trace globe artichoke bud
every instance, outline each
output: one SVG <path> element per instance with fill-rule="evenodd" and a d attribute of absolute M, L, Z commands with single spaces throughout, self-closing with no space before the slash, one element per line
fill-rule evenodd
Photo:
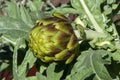
<path fill-rule="evenodd" d="M 35 27 L 30 31 L 29 38 L 29 44 L 30 50 L 34 53 L 35 57 L 39 58 L 40 59 L 44 62 L 63 61 L 65 61 L 66 64 L 70 63 L 74 58 L 76 54 L 75 52 L 75 48 L 76 48 L 78 44 L 78 40 L 74 33 L 73 29 L 70 23 L 66 17 L 62 15 L 54 13 L 53 17 L 47 18 L 40 20 L 37 21 Z"/>

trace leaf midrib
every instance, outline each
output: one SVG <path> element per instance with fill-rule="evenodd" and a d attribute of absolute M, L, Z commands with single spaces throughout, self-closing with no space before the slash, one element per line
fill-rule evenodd
<path fill-rule="evenodd" d="M 90 56 L 90 62 L 93 72 L 97 75 L 95 76 L 99 79 L 97 80 L 101 80 L 99 76 L 94 67 L 93 60 L 94 62 L 93 58 L 93 54 L 94 54 L 93 52 Z"/>
<path fill-rule="evenodd" d="M 86 5 L 84 1 L 85 0 L 79 0 L 82 6 L 83 7 L 86 14 L 90 20 L 91 22 L 94 26 L 95 30 L 99 32 L 104 33 L 103 31 L 99 26 L 92 14 Z"/>

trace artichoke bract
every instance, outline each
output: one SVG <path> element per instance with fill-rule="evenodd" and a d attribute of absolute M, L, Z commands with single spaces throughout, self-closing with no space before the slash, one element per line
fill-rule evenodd
<path fill-rule="evenodd" d="M 77 37 L 76 37 L 72 27 L 70 23 L 66 17 L 62 15 L 54 13 L 53 16 L 53 17 L 42 19 L 37 21 L 35 27 L 32 27 L 34 28 L 30 31 L 29 38 L 29 44 L 30 50 L 34 53 L 35 57 L 39 58 L 40 59 L 44 62 L 63 61 L 65 61 L 66 64 L 70 63 L 74 58 L 76 54 L 75 52 L 75 48 L 76 48 L 78 44 L 78 40 Z"/>

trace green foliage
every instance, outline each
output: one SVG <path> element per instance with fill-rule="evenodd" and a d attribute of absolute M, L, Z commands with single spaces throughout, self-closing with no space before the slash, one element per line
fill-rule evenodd
<path fill-rule="evenodd" d="M 28 33 L 30 29 L 30 27 L 28 26 L 22 21 L 18 19 L 16 19 L 9 17 L 2 17 L 1 15 L 0 22 L 0 33 L 3 34 L 4 39 L 8 40 L 12 43 L 15 44 L 16 39 L 21 38 L 27 38 Z"/>
<path fill-rule="evenodd" d="M 61 77 L 63 73 L 63 71 L 62 69 L 59 73 L 55 72 L 54 71 L 56 63 L 55 65 L 54 63 L 50 65 L 47 70 L 47 80 L 60 80 Z M 53 75 L 54 75 L 54 76 L 53 77 Z"/>
<path fill-rule="evenodd" d="M 56 7 L 46 0 L 29 0 L 25 4 L 24 0 L 20 0 L 23 2 L 16 2 L 16 0 L 10 0 L 12 1 L 4 0 L 0 0 L 0 3 L 4 1 L 6 3 L 1 5 L 0 6 L 0 11 L 3 11 L 4 15 L 0 15 L 0 72 L 4 71 L 6 69 L 11 72 L 13 80 L 119 80 L 120 78 L 120 45 L 119 33 L 116 28 L 117 27 L 112 21 L 112 17 L 117 14 L 120 14 L 119 8 L 120 4 L 116 4 L 117 0 L 70 0 L 70 3 L 62 5 Z M 83 39 L 79 42 L 80 44 L 78 49 L 75 53 L 80 53 L 82 54 L 78 54 L 77 58 L 73 60 L 70 64 L 66 65 L 62 62 L 58 63 L 57 62 L 49 63 L 44 63 L 33 56 L 33 53 L 29 50 L 28 45 L 29 39 L 28 41 L 28 36 L 29 32 L 33 27 L 35 24 L 36 20 L 39 20 L 47 17 L 47 18 L 51 16 L 53 12 L 57 12 L 67 16 L 71 13 L 73 14 L 77 14 L 77 19 L 71 23 L 75 29 L 75 32 L 78 31 L 76 34 L 79 39 L 80 35 L 79 28 L 76 27 L 76 23 L 78 25 L 82 25 L 84 28 L 85 32 L 84 39 Z M 36 75 L 32 76 L 26 77 L 29 70 L 33 65 L 36 65 L 37 69 Z M 45 10 L 43 10 L 43 5 L 45 8 Z"/>
<path fill-rule="evenodd" d="M 23 61 L 22 60 L 22 64 L 18 67 L 19 75 L 21 78 L 22 79 L 23 77 L 23 80 L 26 76 L 26 73 L 27 69 L 31 68 L 36 60 L 36 58 L 35 58 L 30 50 L 29 49 L 26 53 L 26 54 Z M 30 58 L 30 59 L 29 60 L 29 58 Z M 30 66 L 27 66 L 28 65 Z"/>
<path fill-rule="evenodd" d="M 109 54 L 107 51 L 102 50 L 98 50 L 92 51 L 93 50 L 89 50 L 84 52 L 83 53 L 82 51 L 81 56 L 80 55 L 77 59 L 77 61 L 73 67 L 71 73 L 68 77 L 68 80 L 83 80 L 90 76 L 90 75 L 94 75 L 94 78 L 92 79 L 97 80 L 112 80 L 112 79 L 106 69 L 104 65 L 105 64 L 109 64 L 109 62 L 107 62 L 101 58 L 106 54 L 106 55 Z"/>
<path fill-rule="evenodd" d="M 14 80 L 19 80 L 20 78 L 18 74 L 20 73 L 18 73 L 17 64 L 17 56 L 18 54 L 17 49 L 19 48 L 21 40 L 20 42 L 20 40 L 19 38 L 16 42 L 16 45 L 13 52 L 14 53 L 13 56 L 13 76 Z"/>

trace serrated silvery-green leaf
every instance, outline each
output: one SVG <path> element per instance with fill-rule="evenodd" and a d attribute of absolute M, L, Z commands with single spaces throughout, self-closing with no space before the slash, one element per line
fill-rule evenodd
<path fill-rule="evenodd" d="M 37 77 L 35 76 L 31 76 L 33 77 L 27 77 L 23 79 L 25 80 L 37 80 Z M 40 80 L 41 80 L 41 79 L 40 78 Z"/>
<path fill-rule="evenodd" d="M 37 0 L 31 1 L 29 0 L 27 4 L 31 11 L 36 11 L 41 10 L 44 4 L 45 3 L 41 0 Z"/>
<path fill-rule="evenodd" d="M 31 11 L 37 11 L 37 7 L 36 6 L 33 2 L 29 0 L 27 4 L 29 7 Z M 33 0 L 36 1 L 38 0 Z"/>
<path fill-rule="evenodd" d="M 47 80 L 47 78 L 40 73 L 38 72 L 36 72 L 36 74 L 37 80 Z"/>
<path fill-rule="evenodd" d="M 7 13 L 8 16 L 13 18 L 18 19 L 19 18 L 20 20 L 20 14 L 19 7 L 16 2 L 15 0 L 10 1 L 12 2 L 7 1 L 5 2 L 7 7 L 3 8 L 3 11 Z"/>
<path fill-rule="evenodd" d="M 73 8 L 75 8 L 78 12 L 79 10 L 79 14 L 84 14 L 84 9 L 83 9 L 81 4 L 80 6 L 80 1 L 76 0 L 71 0 L 71 4 Z"/>
<path fill-rule="evenodd" d="M 13 73 L 13 79 L 16 80 L 20 80 L 19 71 L 18 72 L 17 62 L 17 58 L 18 52 L 17 51 L 21 43 L 21 39 L 17 39 L 16 41 L 16 45 L 14 46 L 15 48 L 14 47 L 13 58 L 13 65 L 12 63 L 13 67 L 12 66 Z"/>
<path fill-rule="evenodd" d="M 114 60 L 120 62 L 120 50 L 118 50 L 111 55 Z"/>
<path fill-rule="evenodd" d="M 47 75 L 47 80 L 60 80 L 61 77 L 63 73 L 63 70 L 62 70 L 59 72 L 55 72 L 55 68 L 57 64 L 55 63 L 53 63 L 49 65 L 47 69 L 47 73 L 46 71 Z"/>
<path fill-rule="evenodd" d="M 6 3 L 7 7 L 6 7 L 2 10 L 5 11 L 9 17 L 11 17 L 17 19 L 22 19 L 27 25 L 32 26 L 33 26 L 33 23 L 30 16 L 29 17 L 29 12 L 27 11 L 23 5 L 24 4 L 19 3 L 21 4 L 16 3 L 16 1 L 14 0 L 10 2 L 7 1 Z"/>
<path fill-rule="evenodd" d="M 27 25 L 22 21 L 18 19 L 14 19 L 9 17 L 4 17 L 0 16 L 0 34 L 3 34 L 5 40 L 7 40 L 7 41 L 12 43 L 15 44 L 16 39 L 21 38 L 25 38 L 26 40 L 29 30 L 31 29 L 30 26 Z"/>
<path fill-rule="evenodd" d="M 92 25 L 89 26 L 94 26 L 94 29 L 99 32 L 104 33 L 104 30 L 103 30 L 105 26 L 104 21 L 103 15 L 102 15 L 100 7 L 101 3 L 105 1 L 106 0 L 71 0 L 71 3 L 74 8 L 80 12 L 81 17 L 86 15 L 88 17 L 89 21 L 89 23 L 90 21 Z"/>
<path fill-rule="evenodd" d="M 0 72 L 9 66 L 9 64 L 5 63 L 1 63 L 1 60 L 0 63 Z"/>
<path fill-rule="evenodd" d="M 28 11 L 27 10 L 24 6 L 24 5 L 21 4 L 20 7 L 21 19 L 28 25 L 32 27 L 33 25 L 33 23 L 30 16 Z"/>
<path fill-rule="evenodd" d="M 46 13 L 38 11 L 32 11 L 30 14 L 32 19 L 34 22 L 40 19 L 42 19 L 48 17 L 47 15 L 46 17 Z"/>
<path fill-rule="evenodd" d="M 78 13 L 76 14 L 80 13 L 75 9 L 71 8 L 65 8 L 59 7 L 61 8 L 57 8 L 53 10 L 53 12 L 57 12 L 63 14 L 67 14 L 71 13 L 75 14 Z"/>
<path fill-rule="evenodd" d="M 26 73 L 29 68 L 30 69 L 34 64 L 34 63 L 36 60 L 36 58 L 35 58 L 30 50 L 29 49 L 26 53 L 25 57 L 24 58 L 24 59 L 19 67 L 18 66 L 19 76 L 21 76 L 23 79 L 26 75 Z M 29 65 L 29 66 L 28 67 L 28 65 Z M 27 68 L 28 68 L 28 69 L 27 69 Z"/>
<path fill-rule="evenodd" d="M 39 72 L 40 70 L 40 73 L 42 73 L 46 70 L 47 66 L 41 65 L 40 68 Z"/>
<path fill-rule="evenodd" d="M 90 75 L 95 74 L 95 76 L 96 80 L 112 80 L 112 79 L 106 69 L 104 65 L 104 60 L 102 59 L 102 55 L 108 53 L 107 51 L 101 50 L 91 51 L 93 50 L 89 50 L 84 52 L 78 57 L 77 61 L 73 67 L 73 68 L 70 75 L 66 78 L 69 80 L 83 80 L 90 76 Z"/>

